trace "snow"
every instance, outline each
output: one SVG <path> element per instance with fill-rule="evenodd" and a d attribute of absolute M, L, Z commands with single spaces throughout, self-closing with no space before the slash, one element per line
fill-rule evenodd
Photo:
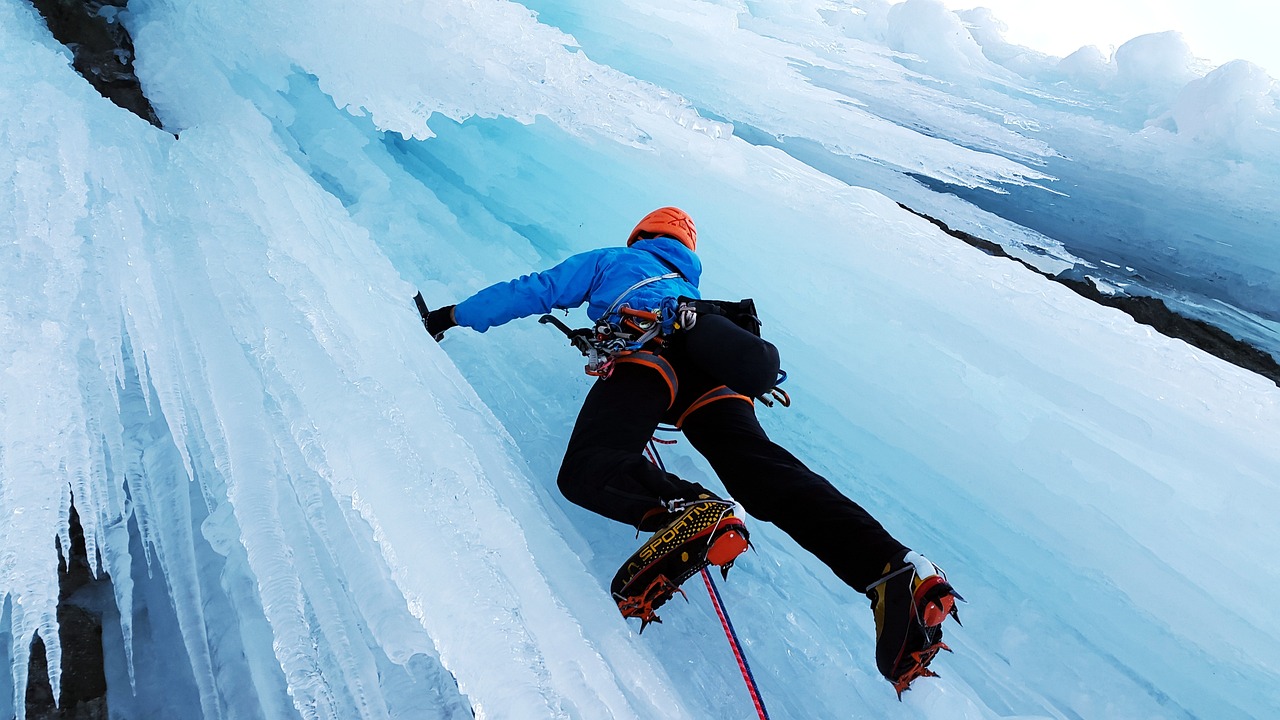
<path fill-rule="evenodd" d="M 0 684 L 0 717 L 22 716 L 30 638 L 44 637 L 57 690 L 57 540 L 65 548 L 73 495 L 97 572 L 110 575 L 114 599 L 103 608 L 109 706 L 122 717 L 303 718 L 746 717 L 752 708 L 709 604 L 696 586 L 641 638 L 618 615 L 605 588 L 636 541 L 631 531 L 567 504 L 554 489 L 559 456 L 589 379 L 562 337 L 531 321 L 430 341 L 409 300 L 419 288 L 433 307 L 595 246 L 619 243 L 644 211 L 677 203 L 698 220 L 706 297 L 754 297 L 785 361 L 794 408 L 760 411 L 768 432 L 874 513 L 899 538 L 944 567 L 968 601 L 935 680 L 921 681 L 900 704 L 873 666 L 874 632 L 865 600 L 769 525 L 752 523 L 755 548 L 720 587 L 774 717 L 894 713 L 906 717 L 1263 717 L 1280 703 L 1276 614 L 1258 611 L 1277 590 L 1280 388 L 1021 268 L 958 243 L 896 202 L 993 241 L 1042 269 L 1077 272 L 1118 293 L 1144 284 L 1278 352 L 1276 214 L 1267 191 L 1279 173 L 1275 82 L 1243 61 L 1204 72 L 1178 35 L 1137 37 L 1109 58 L 1087 48 L 1061 61 L 1004 43 L 994 15 L 949 13 L 933 0 L 781 3 L 390 2 L 131 2 L 126 14 L 144 88 L 174 138 L 96 95 L 25 2 L 0 3 L 0 258 Z M 711 470 L 681 442 L 663 454 L 674 471 L 716 487 Z"/>
<path fill-rule="evenodd" d="M 940 0 L 907 0 L 891 7 L 888 12 L 885 37 L 891 49 L 912 55 L 923 60 L 927 66 L 925 72 L 938 77 L 947 78 L 965 75 L 985 69 L 986 61 L 981 48 L 956 14 L 947 10 Z"/>
<path fill-rule="evenodd" d="M 1240 155 L 1249 144 L 1251 131 L 1267 122 L 1277 111 L 1271 92 L 1274 81 L 1259 67 L 1245 61 L 1232 61 L 1217 68 L 1205 76 L 1188 82 L 1179 92 L 1171 112 L 1179 136 L 1233 150 L 1233 155 Z"/>
<path fill-rule="evenodd" d="M 1108 84 L 1115 75 L 1115 66 L 1110 64 L 1100 49 L 1095 46 L 1084 46 L 1061 59 L 1056 66 L 1057 71 L 1063 74 L 1073 86 L 1084 89 L 1097 90 Z"/>
<path fill-rule="evenodd" d="M 1181 34 L 1176 30 L 1139 36 L 1123 44 L 1115 50 L 1116 82 L 1120 89 L 1126 91 L 1152 94 L 1173 92 L 1196 77 L 1194 55 Z"/>

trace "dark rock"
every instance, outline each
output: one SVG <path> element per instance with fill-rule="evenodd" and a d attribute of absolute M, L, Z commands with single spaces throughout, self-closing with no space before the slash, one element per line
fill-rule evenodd
<path fill-rule="evenodd" d="M 998 244 L 959 230 L 952 229 L 945 223 L 899 203 L 900 207 L 930 222 L 947 234 L 963 241 L 991 255 L 1014 260 L 1038 275 L 1067 286 L 1080 295 L 1100 304 L 1118 309 L 1167 336 L 1180 339 L 1215 356 L 1264 376 L 1280 386 L 1280 364 L 1267 352 L 1233 336 L 1219 328 L 1197 319 L 1187 317 L 1171 310 L 1163 300 L 1151 297 L 1105 294 L 1091 283 L 1059 275 L 1051 275 L 1018 258 L 1011 256 Z"/>
<path fill-rule="evenodd" d="M 62 660 L 61 695 L 58 707 L 54 705 L 52 692 L 47 675 L 47 658 L 43 641 L 37 636 L 32 644 L 26 700 L 27 720 L 104 720 L 108 718 L 106 698 L 106 683 L 103 663 L 101 619 L 84 609 L 65 603 L 58 608 L 59 635 L 62 645 Z"/>
<path fill-rule="evenodd" d="M 95 590 L 109 595 L 109 578 L 104 575 L 94 579 L 90 569 L 84 537 L 77 512 L 72 506 L 70 523 L 71 545 L 69 558 L 63 558 L 59 573 L 60 593 L 57 615 L 62 652 L 61 669 L 61 696 L 56 706 L 48 678 L 46 649 L 43 640 L 37 635 L 32 644 L 26 696 L 26 712 L 28 720 L 106 720 L 108 716 L 106 698 L 107 690 L 102 639 L 103 627 L 100 612 L 77 605 L 77 598 L 88 595 Z"/>
<path fill-rule="evenodd" d="M 73 67 L 104 96 L 120 107 L 129 110 L 158 128 L 162 125 L 142 89 L 133 69 L 134 48 L 128 33 L 115 14 L 125 9 L 127 0 L 30 0 L 45 19 L 53 36 L 73 52 Z"/>

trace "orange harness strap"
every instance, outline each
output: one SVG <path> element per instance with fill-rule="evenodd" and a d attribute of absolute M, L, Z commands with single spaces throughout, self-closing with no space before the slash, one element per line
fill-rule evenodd
<path fill-rule="evenodd" d="M 722 385 L 705 393 L 690 405 L 688 409 L 680 416 L 675 424 L 677 427 L 681 427 L 686 419 L 695 411 L 713 402 L 726 399 L 739 399 L 752 404 L 752 399 L 734 392 L 726 386 Z"/>
<path fill-rule="evenodd" d="M 674 369 L 665 358 L 647 351 L 638 351 L 627 355 L 616 358 L 613 364 L 633 363 L 652 368 L 658 371 L 667 383 L 670 394 L 669 408 L 674 404 L 678 387 L 678 380 Z"/>

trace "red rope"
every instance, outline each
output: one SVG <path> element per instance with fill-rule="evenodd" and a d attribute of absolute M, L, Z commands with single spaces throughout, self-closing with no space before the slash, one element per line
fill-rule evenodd
<path fill-rule="evenodd" d="M 760 720 L 768 720 L 769 716 L 765 707 L 757 685 L 748 665 L 739 640 L 733 627 L 718 591 L 713 582 L 708 569 L 704 567 L 701 572 L 712 602 L 729 642 Z"/>
<path fill-rule="evenodd" d="M 758 715 L 759 720 L 770 720 L 756 683 L 748 665 L 740 642 L 733 627 L 718 591 L 707 568 L 703 567 L 701 572 L 714 608 L 720 620 Z M 644 449 L 648 459 L 664 471 L 665 467 L 654 443 L 675 444 L 674 440 L 666 441 L 653 437 Z"/>

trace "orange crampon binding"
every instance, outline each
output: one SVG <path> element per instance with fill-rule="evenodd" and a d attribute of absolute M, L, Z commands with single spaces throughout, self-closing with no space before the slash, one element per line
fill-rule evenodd
<path fill-rule="evenodd" d="M 642 622 L 639 633 L 642 633 L 649 623 L 661 623 L 661 619 L 656 613 L 656 608 L 663 604 L 678 592 L 687 600 L 687 596 L 681 588 L 674 584 L 664 575 L 658 575 L 643 592 L 635 596 L 618 599 L 618 606 L 624 618 L 640 618 Z"/>
<path fill-rule="evenodd" d="M 925 630 L 927 637 L 940 637 L 940 627 L 949 615 L 961 625 L 956 600 L 964 601 L 941 575 L 934 575 L 927 578 L 914 590 L 913 598 L 918 620 Z M 903 692 L 910 689 L 911 682 L 922 677 L 939 677 L 928 666 L 940 651 L 953 652 L 941 639 L 920 650 L 909 654 L 909 665 L 893 684 L 900 701 Z"/>

